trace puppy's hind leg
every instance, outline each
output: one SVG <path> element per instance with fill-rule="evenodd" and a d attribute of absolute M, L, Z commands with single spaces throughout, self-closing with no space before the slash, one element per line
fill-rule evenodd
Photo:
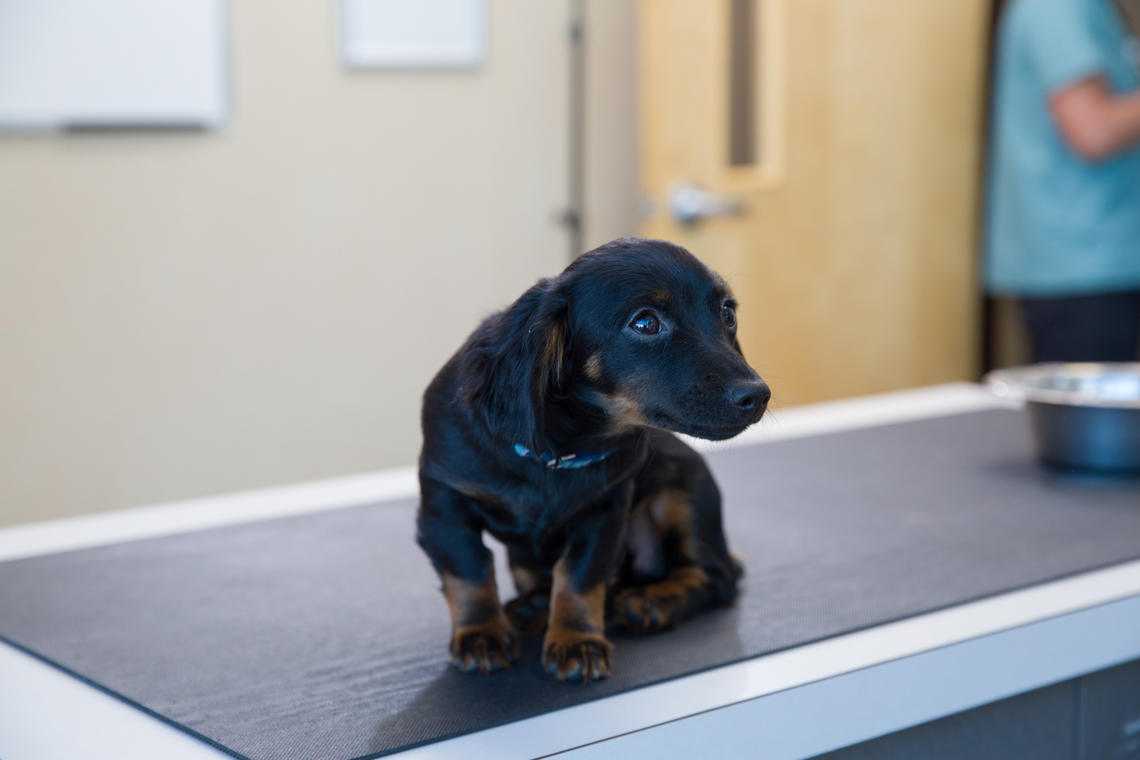
<path fill-rule="evenodd" d="M 653 524 L 657 529 L 665 564 L 665 577 L 649 584 L 621 589 L 612 597 L 611 612 L 613 622 L 633 632 L 646 633 L 669 628 L 707 607 L 730 602 L 736 597 L 736 582 L 742 571 L 738 562 L 729 555 L 721 526 L 719 493 L 710 475 L 706 474 L 693 490 L 664 490 L 652 497 L 639 508 L 648 510 Z"/>

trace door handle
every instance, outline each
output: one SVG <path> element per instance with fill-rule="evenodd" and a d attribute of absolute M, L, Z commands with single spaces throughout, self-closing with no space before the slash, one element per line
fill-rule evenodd
<path fill-rule="evenodd" d="M 723 196 L 689 183 L 682 183 L 673 187 L 669 194 L 669 210 L 675 221 L 683 225 L 693 225 L 708 217 L 731 216 L 742 214 L 745 204 L 738 198 Z"/>

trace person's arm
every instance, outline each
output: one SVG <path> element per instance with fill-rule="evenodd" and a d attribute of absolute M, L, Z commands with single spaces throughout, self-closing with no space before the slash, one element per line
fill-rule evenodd
<path fill-rule="evenodd" d="M 1140 144 L 1140 92 L 1124 95 L 1117 95 L 1111 92 L 1103 76 L 1093 75 L 1063 86 L 1049 95 L 1049 109 L 1052 117 L 1066 143 L 1076 154 L 1089 161 L 1104 161 L 1121 152 Z"/>

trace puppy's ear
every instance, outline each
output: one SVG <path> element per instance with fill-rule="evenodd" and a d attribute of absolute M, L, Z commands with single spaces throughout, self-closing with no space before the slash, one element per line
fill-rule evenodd
<path fill-rule="evenodd" d="M 507 310 L 487 320 L 473 338 L 460 369 L 462 379 L 460 392 L 465 403 L 486 422 L 491 430 L 502 435 L 508 445 L 519 443 L 536 452 L 545 452 L 545 431 L 546 409 L 551 397 L 563 388 L 570 339 L 567 316 L 568 299 L 554 280 L 542 280 L 524 294 Z"/>

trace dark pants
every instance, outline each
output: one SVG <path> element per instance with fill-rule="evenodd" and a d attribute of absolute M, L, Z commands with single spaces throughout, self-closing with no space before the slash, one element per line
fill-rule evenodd
<path fill-rule="evenodd" d="M 1140 358 L 1140 290 L 1068 297 L 1024 298 L 1020 301 L 1023 317 L 1030 336 L 1033 362 L 1082 361 L 1098 362 L 1113 361 L 1133 361 Z"/>

